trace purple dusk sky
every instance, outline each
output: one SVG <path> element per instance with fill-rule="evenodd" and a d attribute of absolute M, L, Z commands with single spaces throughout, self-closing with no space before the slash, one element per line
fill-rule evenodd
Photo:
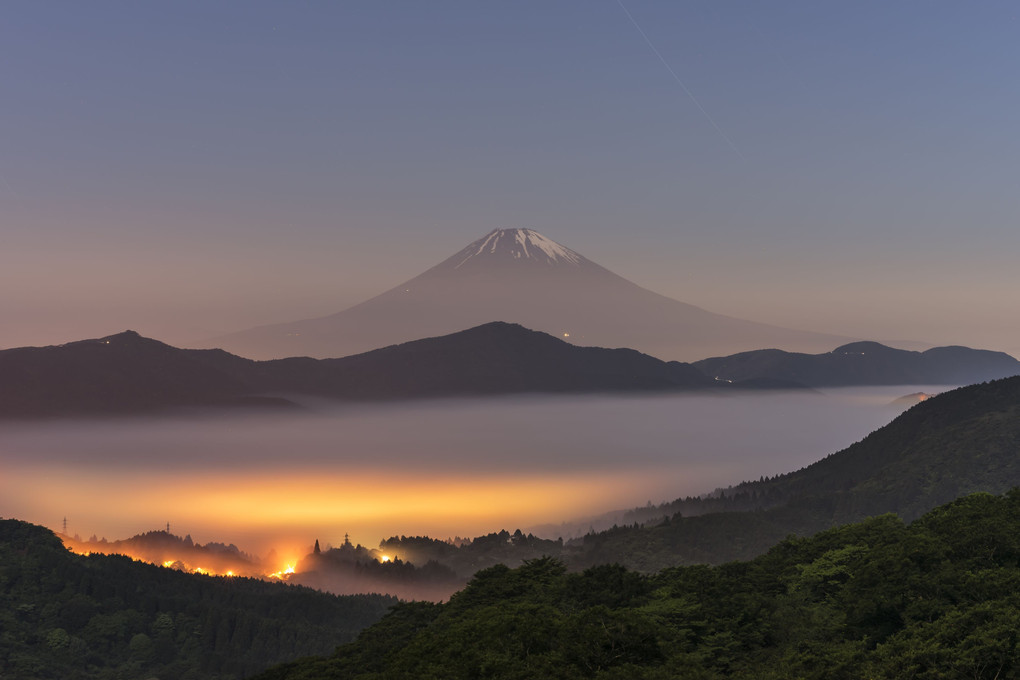
<path fill-rule="evenodd" d="M 673 2 L 642 0 L 479 2 L 41 2 L 14 0 L 0 16 L 0 347 L 57 343 L 132 329 L 179 345 L 250 326 L 334 313 L 416 275 L 496 227 L 530 227 L 651 290 L 724 314 L 840 335 L 984 347 L 1020 354 L 1020 39 L 1017 5 L 1009 2 Z"/>

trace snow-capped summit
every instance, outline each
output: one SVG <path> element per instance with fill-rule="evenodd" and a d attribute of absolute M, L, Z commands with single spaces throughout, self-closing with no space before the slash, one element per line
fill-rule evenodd
<path fill-rule="evenodd" d="M 419 275 L 371 299 L 330 316 L 260 327 L 214 339 L 207 344 L 253 358 L 296 356 L 337 357 L 422 338 L 445 335 L 494 321 L 506 321 L 555 335 L 575 344 L 633 348 L 666 359 L 693 360 L 767 347 L 822 352 L 848 339 L 802 332 L 727 317 L 648 291 L 532 229 L 496 229 Z"/>
<path fill-rule="evenodd" d="M 491 259 L 518 260 L 549 265 L 560 264 L 580 265 L 585 259 L 579 254 L 531 229 L 495 229 L 482 238 L 472 243 L 447 261 L 454 261 L 453 268 L 458 269 Z"/>

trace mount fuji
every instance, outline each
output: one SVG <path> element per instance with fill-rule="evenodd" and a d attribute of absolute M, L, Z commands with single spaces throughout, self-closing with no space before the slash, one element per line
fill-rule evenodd
<path fill-rule="evenodd" d="M 219 337 L 206 343 L 250 358 L 265 359 L 290 356 L 337 357 L 426 337 L 443 335 L 494 321 L 518 323 L 580 345 L 631 348 L 668 360 L 688 361 L 767 347 L 806 352 L 823 352 L 851 339 L 790 329 L 719 315 L 644 289 L 532 229 L 496 229 L 421 274 L 377 296 L 338 313 L 319 318 L 262 326 Z"/>

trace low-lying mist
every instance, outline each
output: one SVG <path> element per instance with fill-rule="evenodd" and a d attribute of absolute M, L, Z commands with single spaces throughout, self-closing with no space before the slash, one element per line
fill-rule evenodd
<path fill-rule="evenodd" d="M 799 468 L 856 441 L 895 417 L 892 399 L 925 388 L 902 386 L 802 392 L 763 392 L 721 396 L 551 397 L 450 400 L 364 406 L 314 402 L 303 413 L 206 415 L 176 418 L 7 424 L 0 426 L 0 513 L 59 529 L 66 515 L 69 533 L 120 538 L 165 526 L 200 541 L 227 541 L 261 554 L 271 547 L 300 556 L 316 538 L 340 544 L 345 534 L 369 547 L 392 535 L 473 536 L 506 528 L 527 527 L 708 492 L 714 488 Z"/>

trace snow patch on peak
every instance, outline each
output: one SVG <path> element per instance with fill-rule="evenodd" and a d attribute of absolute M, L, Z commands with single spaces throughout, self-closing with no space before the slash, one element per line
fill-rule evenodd
<path fill-rule="evenodd" d="M 474 257 L 488 255 L 511 258 L 515 260 L 531 260 L 544 261 L 549 264 L 562 263 L 580 265 L 584 258 L 574 251 L 559 244 L 531 229 L 496 229 L 466 248 L 461 253 L 462 257 L 454 267 L 459 268 Z"/>
<path fill-rule="evenodd" d="M 564 260 L 577 265 L 580 261 L 580 255 L 531 229 L 517 229 L 515 235 L 516 242 L 521 245 L 525 257 L 530 257 L 528 250 L 528 244 L 542 251 L 552 260 Z"/>
<path fill-rule="evenodd" d="M 500 237 L 499 230 L 495 230 L 484 238 L 478 249 L 473 255 L 480 255 L 486 247 L 491 241 L 492 245 L 490 252 L 495 252 Z"/>

